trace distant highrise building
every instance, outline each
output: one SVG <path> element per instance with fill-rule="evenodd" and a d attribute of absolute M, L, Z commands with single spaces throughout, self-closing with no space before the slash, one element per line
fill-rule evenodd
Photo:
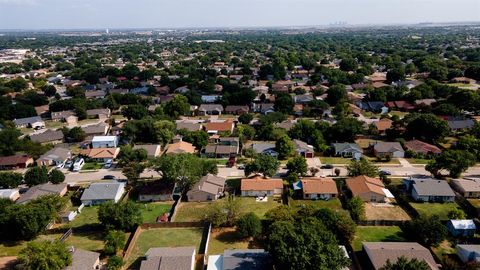
<path fill-rule="evenodd" d="M 109 34 L 109 29 L 107 27 L 106 32 L 106 34 Z"/>

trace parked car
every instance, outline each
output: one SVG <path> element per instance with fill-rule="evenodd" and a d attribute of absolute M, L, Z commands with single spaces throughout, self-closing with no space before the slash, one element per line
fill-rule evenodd
<path fill-rule="evenodd" d="M 56 169 L 62 169 L 65 165 L 65 163 L 61 163 L 56 165 Z"/>
<path fill-rule="evenodd" d="M 244 170 L 245 169 L 245 165 L 243 164 L 241 164 L 236 167 L 240 170 Z"/>
<path fill-rule="evenodd" d="M 236 162 L 236 158 L 234 157 L 230 157 L 227 163 L 227 167 L 231 167 L 235 166 Z"/>
<path fill-rule="evenodd" d="M 108 169 L 112 167 L 113 163 L 113 160 L 111 159 L 109 159 L 105 162 L 104 167 L 104 168 Z"/>
<path fill-rule="evenodd" d="M 74 162 L 72 171 L 77 172 L 79 172 L 83 166 L 84 166 L 85 162 L 83 158 L 80 158 L 78 159 Z"/>
<path fill-rule="evenodd" d="M 326 164 L 322 166 L 321 165 L 321 169 L 333 169 L 334 168 L 332 164 Z"/>
<path fill-rule="evenodd" d="M 69 170 L 72 166 L 73 165 L 73 161 L 71 160 L 69 160 L 65 163 L 64 168 Z"/>
<path fill-rule="evenodd" d="M 386 170 L 380 170 L 379 173 L 381 175 L 392 175 L 392 173 L 390 171 Z"/>
<path fill-rule="evenodd" d="M 102 177 L 104 178 L 102 179 L 107 180 L 114 180 L 116 177 L 112 175 L 106 175 Z"/>

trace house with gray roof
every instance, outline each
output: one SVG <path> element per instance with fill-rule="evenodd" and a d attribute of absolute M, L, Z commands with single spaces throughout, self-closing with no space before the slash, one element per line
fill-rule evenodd
<path fill-rule="evenodd" d="M 85 97 L 88 99 L 101 99 L 105 98 L 106 94 L 106 91 L 102 90 L 93 90 L 91 91 L 85 91 Z"/>
<path fill-rule="evenodd" d="M 405 154 L 404 150 L 399 142 L 377 142 L 373 147 L 374 153 L 376 157 L 383 158 L 388 156 L 391 158 L 403 158 Z"/>
<path fill-rule="evenodd" d="M 146 252 L 145 256 L 145 260 L 141 261 L 140 270 L 193 270 L 195 266 L 195 258 L 196 252 L 195 247 L 159 247 L 157 248 L 151 248 Z"/>
<path fill-rule="evenodd" d="M 204 116 L 207 115 L 220 115 L 223 113 L 224 109 L 222 105 L 220 104 L 201 104 L 198 109 L 198 115 Z"/>
<path fill-rule="evenodd" d="M 189 122 L 183 121 L 177 121 L 176 124 L 176 129 L 179 130 L 186 129 L 184 130 L 193 131 L 197 131 L 201 130 L 202 126 L 200 123 Z"/>
<path fill-rule="evenodd" d="M 359 145 L 355 143 L 333 143 L 332 146 L 336 156 L 348 157 L 352 157 L 358 159 L 362 157 L 363 153 L 363 151 Z"/>
<path fill-rule="evenodd" d="M 404 182 L 407 190 L 410 194 L 414 200 L 424 202 L 453 202 L 455 199 L 455 194 L 450 186 L 447 181 L 430 178 L 407 178 L 402 182 Z"/>
<path fill-rule="evenodd" d="M 43 196 L 52 195 L 57 195 L 61 197 L 62 197 L 66 194 L 67 190 L 67 185 L 66 183 L 54 184 L 49 183 L 45 183 L 45 184 L 38 185 L 30 187 L 25 193 L 21 194 L 20 198 L 15 202 L 18 204 L 24 204 L 36 199 L 37 199 Z"/>
<path fill-rule="evenodd" d="M 452 120 L 447 120 L 447 123 L 450 128 L 452 131 L 456 131 L 460 130 L 469 129 L 473 127 L 475 123 L 474 120 L 470 119 L 450 119 Z"/>
<path fill-rule="evenodd" d="M 51 120 L 56 121 L 65 121 L 66 118 L 70 116 L 74 116 L 76 115 L 74 111 L 72 110 L 67 110 L 65 111 L 51 112 Z"/>
<path fill-rule="evenodd" d="M 88 117 L 95 118 L 109 118 L 111 114 L 111 110 L 107 108 L 99 108 L 101 109 L 96 109 L 86 110 L 86 113 Z"/>
<path fill-rule="evenodd" d="M 37 159 L 36 162 L 38 166 L 57 166 L 57 165 L 65 163 L 66 161 L 67 160 L 71 158 L 71 152 L 69 149 L 60 147 L 56 147 L 48 151 Z"/>
<path fill-rule="evenodd" d="M 45 127 L 45 123 L 41 118 L 40 116 L 34 116 L 32 117 L 23 118 L 15 119 L 13 121 L 17 128 L 43 128 Z"/>
<path fill-rule="evenodd" d="M 138 144 L 133 147 L 134 151 L 136 149 L 143 149 L 147 152 L 147 156 L 151 158 L 153 158 L 158 157 L 161 153 L 161 145 L 156 144 L 144 145 Z"/>
<path fill-rule="evenodd" d="M 111 201 L 115 203 L 119 201 L 125 191 L 125 183 L 121 182 L 114 181 L 110 182 L 103 182 L 93 183 L 86 189 L 84 191 L 81 197 L 81 202 L 86 206 L 103 204 L 109 201 Z"/>
<path fill-rule="evenodd" d="M 274 142 L 261 141 L 257 141 L 249 144 L 246 144 L 243 149 L 253 149 L 254 152 L 258 154 L 266 154 L 274 157 L 278 157 L 278 153 L 275 149 L 275 147 L 276 147 Z"/>
<path fill-rule="evenodd" d="M 457 244 L 457 254 L 461 261 L 465 263 L 474 262 L 480 262 L 480 245 L 459 244 L 458 246 Z"/>
<path fill-rule="evenodd" d="M 297 153 L 302 156 L 306 158 L 313 158 L 314 156 L 314 147 L 302 141 L 295 139 L 294 138 L 293 142 L 295 146 L 296 150 Z"/>
<path fill-rule="evenodd" d="M 262 249 L 235 249 L 233 250 L 225 250 L 222 255 L 212 255 L 208 257 L 208 261 L 207 270 L 269 270 L 273 269 L 273 263 L 271 257 L 268 252 Z"/>
<path fill-rule="evenodd" d="M 63 142 L 64 136 L 63 132 L 60 130 L 53 130 L 49 129 L 44 132 L 31 135 L 30 134 L 30 139 L 35 142 L 37 142 L 43 144 L 57 144 Z"/>
<path fill-rule="evenodd" d="M 463 179 L 453 179 L 452 178 L 451 183 L 454 189 L 464 197 L 467 198 L 480 198 L 480 178 L 465 178 Z"/>
<path fill-rule="evenodd" d="M 85 250 L 76 248 L 74 247 L 70 247 L 70 251 L 72 254 L 72 261 L 71 265 L 65 268 L 65 270 L 80 270 L 97 269 L 100 264 L 100 253 Z"/>
<path fill-rule="evenodd" d="M 109 126 L 105 123 L 98 123 L 100 124 L 85 126 L 81 127 L 82 131 L 83 130 L 87 136 L 101 136 L 105 135 L 108 131 Z"/>
<path fill-rule="evenodd" d="M 226 178 L 221 177 L 210 174 L 206 174 L 208 175 L 202 177 L 187 193 L 188 201 L 198 201 L 196 202 L 204 201 L 213 201 L 219 199 L 223 195 Z"/>

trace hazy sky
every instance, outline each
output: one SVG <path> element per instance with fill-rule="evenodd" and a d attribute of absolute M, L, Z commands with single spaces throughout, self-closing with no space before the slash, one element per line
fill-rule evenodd
<path fill-rule="evenodd" d="M 219 27 L 242 26 L 289 26 L 322 25 L 340 21 L 344 21 L 350 24 L 385 24 L 431 22 L 480 21 L 480 0 L 170 0 L 24 0 L 0 0 L 0 29 L 38 29 L 53 28 L 60 29 L 83 28 L 158 28 L 181 27 Z"/>

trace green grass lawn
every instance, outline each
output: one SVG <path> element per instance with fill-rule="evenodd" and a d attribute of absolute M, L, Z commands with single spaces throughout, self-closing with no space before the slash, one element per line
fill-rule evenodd
<path fill-rule="evenodd" d="M 430 160 L 428 159 L 423 159 L 413 158 L 409 158 L 407 159 L 406 159 L 409 163 L 414 164 L 428 164 Z"/>
<path fill-rule="evenodd" d="M 143 257 L 149 248 L 158 247 L 177 247 L 194 246 L 198 252 L 201 243 L 203 228 L 161 228 L 157 229 L 150 229 L 142 231 L 136 242 L 132 252 L 127 261 L 127 267 L 133 263 L 137 264 L 139 258 Z"/>
<path fill-rule="evenodd" d="M 102 164 L 95 162 L 86 162 L 82 168 L 81 170 L 98 170 L 102 168 Z"/>
<path fill-rule="evenodd" d="M 425 215 L 429 216 L 436 215 L 442 220 L 448 220 L 448 213 L 453 210 L 456 209 L 463 211 L 458 205 L 458 204 L 454 202 L 452 203 L 420 203 L 410 202 L 411 206 L 415 208 L 420 215 Z"/>
<path fill-rule="evenodd" d="M 296 206 L 311 205 L 315 206 L 319 208 L 328 208 L 334 210 L 343 210 L 341 203 L 339 199 L 332 199 L 327 201 L 323 200 L 298 200 L 290 199 L 289 204 L 294 207 Z"/>
<path fill-rule="evenodd" d="M 270 211 L 269 210 L 279 206 L 283 204 L 280 202 L 275 201 L 273 197 L 269 197 L 267 202 L 256 202 L 254 197 L 238 197 L 235 199 L 240 200 L 241 207 L 240 208 L 242 213 L 247 213 L 252 212 L 254 213 L 261 218 L 263 218 L 266 212 Z"/>
<path fill-rule="evenodd" d="M 400 163 L 397 158 L 393 158 L 389 161 L 386 161 L 386 159 L 383 159 L 379 161 L 376 157 L 369 157 L 363 156 L 366 157 L 370 162 L 374 163 L 383 164 L 400 164 Z"/>
<path fill-rule="evenodd" d="M 240 249 L 259 248 L 263 248 L 260 243 L 252 241 L 249 239 L 244 239 L 239 237 L 235 229 L 236 228 L 220 228 L 216 229 L 213 229 L 211 233 L 208 249 L 208 255 L 222 254 L 226 249 Z"/>
<path fill-rule="evenodd" d="M 362 248 L 362 242 L 398 242 L 405 241 L 402 230 L 397 226 L 358 226 L 356 232 L 355 238 L 352 245 L 354 251 L 360 251 Z"/>
<path fill-rule="evenodd" d="M 208 206 L 213 202 L 182 202 L 177 210 L 174 221 L 179 222 L 196 221 L 200 221 L 204 219 Z"/>
<path fill-rule="evenodd" d="M 202 158 L 205 160 L 213 161 L 217 163 L 217 165 L 226 165 L 228 160 L 229 159 L 213 158 Z"/>
<path fill-rule="evenodd" d="M 470 204 L 474 207 L 478 209 L 480 208 L 480 199 L 467 199 Z"/>
<path fill-rule="evenodd" d="M 142 214 L 144 224 L 145 223 L 155 223 L 157 218 L 157 217 L 169 212 L 172 206 L 172 203 L 168 202 L 148 203 L 139 203 Z"/>
<path fill-rule="evenodd" d="M 99 224 L 98 217 L 98 206 L 91 206 L 87 207 L 84 207 L 81 212 L 77 215 L 73 221 L 64 225 L 64 227 L 69 228 L 77 228 L 90 225 L 95 225 Z"/>
<path fill-rule="evenodd" d="M 0 241 L 0 257 L 9 256 L 17 256 L 22 249 L 26 247 L 29 241 Z M 57 234 L 52 234 L 48 235 L 41 235 L 39 236 L 34 240 L 31 241 L 43 241 L 50 240 L 48 241 L 59 239 L 59 235 Z"/>
<path fill-rule="evenodd" d="M 46 122 L 45 120 L 45 127 L 49 129 L 58 129 L 66 125 L 65 124 L 65 123 L 61 121 L 51 121 L 47 120 Z"/>
<path fill-rule="evenodd" d="M 322 164 L 349 164 L 351 160 L 350 158 L 334 157 L 319 157 L 320 160 Z"/>

